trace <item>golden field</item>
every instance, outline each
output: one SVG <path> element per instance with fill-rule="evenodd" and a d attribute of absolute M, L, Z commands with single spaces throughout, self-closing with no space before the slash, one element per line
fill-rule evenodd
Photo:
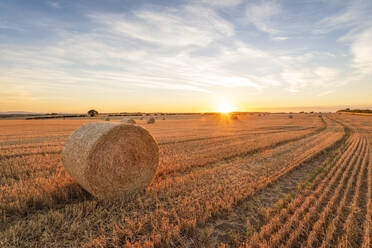
<path fill-rule="evenodd" d="M 61 159 L 61 152 L 65 141 L 79 127 L 96 119 L 62 120 L 0 120 L 0 247 L 333 247 L 371 247 L 372 177 L 372 118 L 365 116 L 334 114 L 319 116 L 315 114 L 294 114 L 292 119 L 286 114 L 245 114 L 234 120 L 212 116 L 192 116 L 181 118 L 174 117 L 156 120 L 155 124 L 146 124 L 145 120 L 136 120 L 137 124 L 147 129 L 155 138 L 160 148 L 160 162 L 155 178 L 144 192 L 113 201 L 97 200 L 79 186 L 64 170 Z M 120 120 L 110 120 L 116 124 Z"/>

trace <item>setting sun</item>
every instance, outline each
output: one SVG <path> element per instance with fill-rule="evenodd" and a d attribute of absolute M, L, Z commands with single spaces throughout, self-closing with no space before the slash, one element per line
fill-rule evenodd
<path fill-rule="evenodd" d="M 229 104 L 225 103 L 220 105 L 219 106 L 217 109 L 218 112 L 224 113 L 226 114 L 231 112 L 235 110 L 236 109 Z"/>

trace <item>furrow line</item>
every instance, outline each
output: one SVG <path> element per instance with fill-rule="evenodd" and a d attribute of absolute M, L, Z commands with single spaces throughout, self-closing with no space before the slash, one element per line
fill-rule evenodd
<path fill-rule="evenodd" d="M 367 181 L 367 187 L 368 187 L 367 191 L 367 195 L 366 210 L 367 211 L 366 216 L 363 227 L 364 231 L 363 242 L 361 247 L 364 248 L 370 248 L 372 244 L 371 242 L 372 238 L 372 160 L 371 145 L 370 147 L 369 162 L 368 166 Z"/>
<path fill-rule="evenodd" d="M 350 192 L 349 192 L 345 194 L 339 205 L 337 208 L 336 212 L 327 229 L 325 232 L 325 236 L 323 241 L 321 245 L 321 247 L 325 248 L 326 247 L 335 247 L 336 236 L 336 232 L 342 228 L 342 223 L 344 223 L 345 219 L 343 215 L 344 211 L 345 212 L 349 202 L 350 196 Z M 363 171 L 360 172 L 363 173 Z"/>
<path fill-rule="evenodd" d="M 292 239 L 298 238 L 305 233 L 305 225 L 302 223 L 310 221 L 311 213 L 314 209 L 320 209 L 327 201 L 327 200 L 332 193 L 332 190 L 336 185 L 339 180 L 345 180 L 347 175 L 350 175 L 351 171 L 351 167 L 348 165 L 355 162 L 355 157 L 352 152 L 348 160 L 345 160 L 343 164 L 337 169 L 336 175 L 323 181 L 318 190 L 317 190 L 307 198 L 303 205 L 299 208 L 294 213 L 275 235 L 268 237 L 263 241 L 268 245 L 273 247 L 277 247 L 286 242 L 286 241 L 290 236 L 289 232 L 295 228 L 296 232 L 292 233 Z M 358 143 L 357 149 L 358 151 L 362 144 Z M 348 162 L 350 158 L 351 159 L 351 163 Z"/>
<path fill-rule="evenodd" d="M 326 206 L 320 214 L 316 222 L 311 226 L 312 230 L 307 238 L 307 242 L 302 245 L 304 247 L 318 247 L 325 238 L 326 238 L 329 221 L 333 218 L 337 218 L 337 214 L 335 217 L 333 214 L 338 206 L 344 206 L 345 203 L 347 205 L 343 210 L 347 210 L 347 206 L 350 204 L 350 200 L 355 193 L 355 184 L 358 184 L 359 181 L 363 172 L 361 168 L 363 163 L 361 155 L 359 156 L 356 163 L 353 167 L 352 175 L 347 179 L 348 181 L 346 185 L 342 184 L 339 185 L 338 191 L 333 194 L 330 200 Z M 366 142 L 364 146 L 363 146 L 361 154 L 365 154 L 367 147 Z"/>
<path fill-rule="evenodd" d="M 366 213 L 364 208 L 363 210 L 363 200 L 365 200 L 365 192 L 362 188 L 362 179 L 365 183 L 367 174 L 366 171 L 368 164 L 368 158 L 369 154 L 368 145 L 367 143 L 367 151 L 364 155 L 363 160 L 363 168 L 358 178 L 358 181 L 356 185 L 356 192 L 353 197 L 351 206 L 348 210 L 347 218 L 343 226 L 339 233 L 341 237 L 338 240 L 338 247 L 360 247 L 363 238 L 362 233 L 363 235 L 363 221 L 362 221 Z"/>
<path fill-rule="evenodd" d="M 290 203 L 288 208 L 282 209 L 279 215 L 272 218 L 269 223 L 262 227 L 259 233 L 255 233 L 252 237 L 251 242 L 252 247 L 259 247 L 265 240 L 269 240 L 271 236 L 275 233 L 279 231 L 283 224 L 288 222 L 294 225 L 296 221 L 300 221 L 306 212 L 312 205 L 317 197 L 319 197 L 332 178 L 336 178 L 341 177 L 342 172 L 345 170 L 345 166 L 351 158 L 352 154 L 357 148 L 360 144 L 360 140 L 352 136 L 351 139 L 353 140 L 346 152 L 342 154 L 333 167 L 329 171 L 327 176 L 319 183 L 316 189 L 314 188 L 306 191 L 305 194 L 300 194 L 299 198 L 295 199 Z"/>

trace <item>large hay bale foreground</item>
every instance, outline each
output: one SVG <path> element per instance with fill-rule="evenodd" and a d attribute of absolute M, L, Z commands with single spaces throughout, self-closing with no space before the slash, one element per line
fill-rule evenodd
<path fill-rule="evenodd" d="M 96 122 L 84 125 L 74 132 L 65 144 L 63 151 L 62 158 L 64 166 L 67 171 L 82 187 L 95 196 L 99 198 L 116 198 L 124 195 L 142 190 L 150 183 L 155 174 L 158 165 L 159 155 L 157 144 L 149 132 L 140 127 L 131 125 L 121 125 L 104 122 Z"/>

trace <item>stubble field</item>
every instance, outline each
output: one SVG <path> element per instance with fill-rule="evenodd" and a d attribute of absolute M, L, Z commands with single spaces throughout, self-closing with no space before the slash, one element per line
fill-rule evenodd
<path fill-rule="evenodd" d="M 61 151 L 66 140 L 81 125 L 95 120 L 0 120 L 0 247 L 219 247 L 371 247 L 372 177 L 372 117 L 341 114 L 331 114 L 320 116 L 313 114 L 295 114 L 290 119 L 287 114 L 239 115 L 239 120 L 229 121 L 213 116 L 191 116 L 187 118 L 168 118 L 151 125 L 137 119 L 137 124 L 149 130 L 158 142 L 160 151 L 160 161 L 156 176 L 145 192 L 113 201 L 97 200 L 82 189 L 64 170 L 61 159 Z"/>

